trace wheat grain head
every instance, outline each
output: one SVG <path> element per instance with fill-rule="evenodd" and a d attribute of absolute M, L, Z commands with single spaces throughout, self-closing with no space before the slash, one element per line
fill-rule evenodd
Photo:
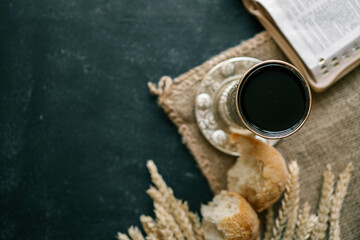
<path fill-rule="evenodd" d="M 138 227 L 134 227 L 132 226 L 128 229 L 128 233 L 129 235 L 132 239 L 133 240 L 145 240 L 144 237 Z"/>
<path fill-rule="evenodd" d="M 353 167 L 352 163 L 349 163 L 346 169 L 340 174 L 339 179 L 337 183 L 335 192 L 332 203 L 330 214 L 330 239 L 332 240 L 336 240 L 340 239 L 340 228 L 339 223 L 340 213 L 344 199 L 346 195 L 351 176 L 351 173 L 353 169 Z"/>
<path fill-rule="evenodd" d="M 323 175 L 324 181 L 323 179 L 323 184 L 322 188 L 321 197 L 318 209 L 318 219 L 317 223 L 314 227 L 313 233 L 312 235 L 312 239 L 316 240 L 320 240 L 324 239 L 326 235 L 326 231 L 328 226 L 327 221 L 328 221 L 328 217 L 331 205 L 331 201 L 334 187 L 334 175 L 331 170 L 331 166 L 327 164 L 327 168 L 325 171 Z"/>
<path fill-rule="evenodd" d="M 272 206 L 267 209 L 266 220 L 265 218 L 266 227 L 264 235 L 264 239 L 266 240 L 270 240 L 272 236 L 272 230 L 274 226 L 274 213 L 273 206 Z"/>
<path fill-rule="evenodd" d="M 288 221 L 290 210 L 291 212 L 291 207 L 294 203 L 294 201 L 293 197 L 296 196 L 293 192 L 295 190 L 296 186 L 294 186 L 298 180 L 299 170 L 299 169 L 298 165 L 296 161 L 292 161 L 288 166 L 289 170 L 289 177 L 288 182 L 286 186 L 284 196 L 282 200 L 281 201 L 281 207 L 278 214 L 277 218 L 276 218 L 274 226 L 272 230 L 272 240 L 279 240 L 286 225 L 287 219 Z"/>
<path fill-rule="evenodd" d="M 119 240 L 130 240 L 129 237 L 125 234 L 121 234 L 123 233 L 118 232 L 116 238 Z"/>

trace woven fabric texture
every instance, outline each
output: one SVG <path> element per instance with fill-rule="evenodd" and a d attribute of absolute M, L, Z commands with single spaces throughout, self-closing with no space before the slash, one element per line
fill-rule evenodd
<path fill-rule="evenodd" d="M 337 176 L 346 167 L 349 162 L 353 162 L 354 166 L 353 176 L 351 181 L 341 214 L 340 222 L 342 239 L 360 239 L 360 174 L 360 68 L 358 67 L 333 86 L 323 93 L 313 93 L 313 102 L 311 114 L 305 125 L 295 134 L 279 142 L 276 147 L 282 154 L 287 162 L 297 160 L 300 166 L 301 204 L 305 201 L 309 202 L 312 212 L 316 211 L 320 196 L 322 180 L 322 176 L 327 164 L 331 164 L 333 171 Z M 273 59 L 288 60 L 267 32 L 262 32 L 237 46 L 229 49 L 210 59 L 204 63 L 173 79 L 164 76 L 157 85 L 149 83 L 150 92 L 158 96 L 158 102 L 178 128 L 183 138 L 183 142 L 187 145 L 208 181 L 213 192 L 217 193 L 222 189 L 226 189 L 226 172 L 234 164 L 235 158 L 219 151 L 209 144 L 197 127 L 194 111 L 194 104 L 197 87 L 207 72 L 217 64 L 230 58 L 244 56 L 253 57 L 263 60 Z"/>

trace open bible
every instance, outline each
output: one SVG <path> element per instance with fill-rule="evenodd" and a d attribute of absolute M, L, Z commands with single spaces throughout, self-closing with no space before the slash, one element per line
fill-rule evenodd
<path fill-rule="evenodd" d="M 323 91 L 360 64 L 360 0 L 348 0 L 344 1 L 338 0 L 243 0 L 244 4 L 248 11 L 255 15 L 284 52 L 292 63 L 305 75 L 314 91 Z"/>

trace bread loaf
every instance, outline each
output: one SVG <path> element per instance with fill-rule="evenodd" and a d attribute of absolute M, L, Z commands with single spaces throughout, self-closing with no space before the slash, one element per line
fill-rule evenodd
<path fill-rule="evenodd" d="M 209 202 L 208 205 L 203 205 L 201 208 L 201 213 L 203 217 L 203 222 L 202 226 L 204 234 L 205 240 L 250 240 L 254 239 L 259 235 L 260 223 L 256 212 L 250 205 L 241 195 L 223 190 L 221 193 L 215 196 L 212 202 Z"/>
<path fill-rule="evenodd" d="M 259 212 L 269 207 L 279 199 L 284 191 L 288 175 L 286 164 L 281 154 L 272 146 L 250 136 L 244 136 L 237 134 L 233 134 L 230 141 L 239 143 L 241 155 L 237 160 L 234 166 L 228 171 L 227 178 L 229 191 L 238 193 L 246 199 L 252 206 L 255 210 Z"/>

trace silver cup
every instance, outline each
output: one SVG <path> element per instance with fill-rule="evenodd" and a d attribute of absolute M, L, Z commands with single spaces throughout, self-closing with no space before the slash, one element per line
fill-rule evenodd
<path fill-rule="evenodd" d="M 257 59 L 245 57 L 240 57 L 227 60 L 220 63 L 210 70 L 201 83 L 198 90 L 195 106 L 195 113 L 200 130 L 208 141 L 215 147 L 224 152 L 233 155 L 238 155 L 238 146 L 234 146 L 230 141 L 230 135 L 234 133 L 253 136 L 273 145 L 280 139 L 292 135 L 301 128 L 309 116 L 311 107 L 311 93 L 309 85 L 298 69 L 286 62 L 278 60 L 274 60 L 262 61 Z M 280 65 L 297 76 L 298 81 L 304 88 L 304 92 L 306 96 L 306 112 L 297 124 L 290 128 L 279 131 L 268 131 L 260 129 L 249 121 L 244 114 L 239 104 L 239 97 L 240 91 L 243 85 L 248 79 L 249 74 L 269 64 L 275 64 Z"/>

